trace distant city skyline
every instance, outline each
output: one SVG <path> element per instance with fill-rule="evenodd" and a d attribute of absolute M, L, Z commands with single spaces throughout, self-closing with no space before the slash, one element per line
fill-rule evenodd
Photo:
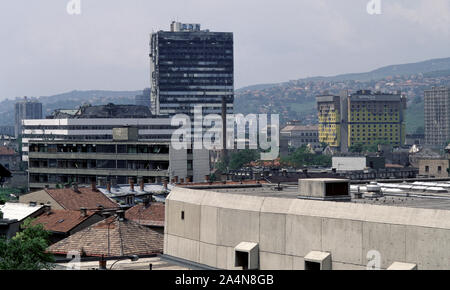
<path fill-rule="evenodd" d="M 175 0 L 170 2 L 138 0 L 121 1 L 115 0 L 82 0 L 81 15 L 69 15 L 66 10 L 67 1 L 55 0 L 28 1 L 23 0 L 5 2 L 0 13 L 0 62 L 0 99 L 27 96 L 46 96 L 74 90 L 137 90 L 150 86 L 149 42 L 152 31 L 167 30 L 172 20 L 190 23 L 200 23 L 204 29 L 234 33 L 235 75 L 235 88 L 264 83 L 274 83 L 307 77 L 369 71 L 387 65 L 415 62 L 435 58 L 449 57 L 450 39 L 450 2 L 446 0 L 398 0 L 382 1 L 381 14 L 369 15 L 366 10 L 368 0 L 353 0 L 343 1 L 321 0 L 246 1 Z"/>

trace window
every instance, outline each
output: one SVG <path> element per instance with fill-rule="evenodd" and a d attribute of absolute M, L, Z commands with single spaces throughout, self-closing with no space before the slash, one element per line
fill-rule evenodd
<path fill-rule="evenodd" d="M 181 220 L 184 220 L 185 216 L 185 212 L 183 211 L 181 211 Z"/>
<path fill-rule="evenodd" d="M 429 166 L 425 166 L 425 172 L 429 172 Z"/>

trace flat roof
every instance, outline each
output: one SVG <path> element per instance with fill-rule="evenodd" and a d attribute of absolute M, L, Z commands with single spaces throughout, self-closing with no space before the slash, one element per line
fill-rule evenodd
<path fill-rule="evenodd" d="M 354 203 L 381 205 L 403 207 L 433 209 L 450 210 L 450 196 L 447 198 L 440 196 L 411 196 L 407 197 L 406 195 L 385 195 L 384 197 L 376 198 L 365 198 L 357 199 L 352 196 L 352 200 L 347 202 Z M 278 184 L 265 184 L 260 187 L 244 188 L 232 188 L 210 189 L 206 189 L 214 192 L 248 196 L 269 197 L 292 199 L 299 199 L 299 193 L 298 186 L 296 185 L 281 184 L 282 190 L 277 190 Z"/>
<path fill-rule="evenodd" d="M 85 144 L 92 144 L 109 145 L 113 144 L 124 145 L 131 145 L 135 144 L 142 145 L 167 145 L 171 143 L 168 141 L 147 141 L 143 140 L 133 141 L 123 141 L 105 140 L 101 141 L 91 140 L 82 140 L 84 141 L 76 140 L 29 140 L 28 144 L 78 144 L 82 145 Z M 36 152 L 39 153 L 43 153 L 41 152 Z"/>
<path fill-rule="evenodd" d="M 106 266 L 108 269 L 117 261 L 119 261 L 113 266 L 113 270 L 149 270 L 149 265 L 152 264 L 152 270 L 188 270 L 190 269 L 181 265 L 169 262 L 170 261 L 163 260 L 159 257 L 153 257 L 151 258 L 141 258 L 136 261 L 132 261 L 129 259 L 119 260 L 108 260 Z M 91 270 L 99 268 L 99 261 L 82 261 L 79 265 L 81 270 Z M 62 263 L 58 263 L 53 265 L 56 266 L 55 270 L 68 270 L 66 269 L 74 264 Z"/>
<path fill-rule="evenodd" d="M 4 205 L 0 205 L 0 210 L 3 214 L 3 218 L 5 219 L 22 221 L 23 220 L 41 209 L 44 206 L 38 205 L 30 206 L 29 204 L 21 203 L 5 203 Z"/>

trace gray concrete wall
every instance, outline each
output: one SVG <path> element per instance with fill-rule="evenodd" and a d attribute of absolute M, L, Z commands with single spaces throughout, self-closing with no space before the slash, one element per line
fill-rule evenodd
<path fill-rule="evenodd" d="M 170 255 L 202 264 L 223 269 L 234 269 L 234 247 L 241 242 L 255 242 L 259 244 L 260 269 L 304 269 L 304 257 L 311 251 L 331 252 L 332 269 L 365 269 L 368 262 L 367 253 L 373 249 L 381 253 L 381 268 L 386 270 L 394 261 L 417 264 L 419 269 L 450 269 L 450 211 L 349 203 L 344 203 L 239 195 L 178 188 L 174 188 L 166 200 L 166 209 L 164 253 Z M 184 221 L 180 218 L 184 210 Z"/>
<path fill-rule="evenodd" d="M 185 149 L 177 150 L 170 146 L 169 154 L 170 158 L 169 166 L 170 166 L 169 172 L 170 174 L 170 178 L 174 178 L 172 177 L 177 176 L 180 178 L 185 178 L 188 176 L 187 163 L 188 158 L 187 155 L 187 150 Z"/>
<path fill-rule="evenodd" d="M 203 149 L 193 149 L 193 182 L 202 182 L 205 180 L 205 176 L 210 174 L 210 165 L 209 150 Z"/>
<path fill-rule="evenodd" d="M 332 167 L 339 171 L 352 171 L 363 170 L 367 167 L 366 162 L 366 157 L 332 157 Z"/>

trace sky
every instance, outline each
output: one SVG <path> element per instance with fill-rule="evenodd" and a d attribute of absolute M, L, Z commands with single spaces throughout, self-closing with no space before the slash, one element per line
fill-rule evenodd
<path fill-rule="evenodd" d="M 450 57 L 450 0 L 170 0 L 80 0 L 82 13 L 71 15 L 67 12 L 67 5 L 71 0 L 0 0 L 0 99 L 27 96 L 46 96 L 74 90 L 139 90 L 150 86 L 149 44 L 151 31 L 168 30 L 172 20 L 188 23 L 201 23 L 204 30 L 234 32 L 235 88 L 262 83 L 273 83 L 320 75 L 325 76 L 357 72 L 366 72 L 386 65 L 408 63 L 435 58 Z M 371 1 L 381 1 L 381 14 L 368 14 L 366 5 Z"/>

